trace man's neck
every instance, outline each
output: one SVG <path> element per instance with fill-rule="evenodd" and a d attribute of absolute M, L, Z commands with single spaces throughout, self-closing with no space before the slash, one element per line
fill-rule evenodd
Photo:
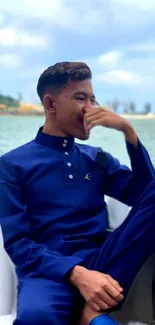
<path fill-rule="evenodd" d="M 46 134 L 55 136 L 60 137 L 65 137 L 69 136 L 64 133 L 65 132 L 60 131 L 58 127 L 57 128 L 53 127 L 54 126 L 50 124 L 49 126 L 49 123 L 45 122 L 44 126 L 43 127 L 42 132 Z"/>

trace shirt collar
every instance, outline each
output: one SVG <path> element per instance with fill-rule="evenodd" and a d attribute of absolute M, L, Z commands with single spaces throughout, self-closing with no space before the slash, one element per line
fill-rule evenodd
<path fill-rule="evenodd" d="M 59 151 L 71 151 L 74 147 L 75 140 L 74 137 L 63 137 L 55 136 L 47 134 L 46 134 L 42 132 L 43 127 L 44 126 L 40 127 L 36 136 L 35 141 L 36 142 L 46 147 L 52 148 Z"/>

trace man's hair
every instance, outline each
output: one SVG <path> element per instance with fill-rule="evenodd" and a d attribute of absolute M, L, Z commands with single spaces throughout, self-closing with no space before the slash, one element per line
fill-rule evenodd
<path fill-rule="evenodd" d="M 80 81 L 92 78 L 92 74 L 90 68 L 85 63 L 81 62 L 59 62 L 54 65 L 49 67 L 43 72 L 39 78 L 37 86 L 37 90 L 38 96 L 39 96 L 41 101 L 43 101 L 43 97 L 45 92 L 47 89 L 55 91 L 59 91 L 72 81 Z"/>

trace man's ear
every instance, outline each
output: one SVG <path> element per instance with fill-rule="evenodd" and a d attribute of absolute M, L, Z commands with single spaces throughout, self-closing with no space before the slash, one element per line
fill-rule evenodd
<path fill-rule="evenodd" d="M 53 114 L 54 113 L 56 112 L 55 106 L 55 102 L 52 97 L 51 95 L 47 94 L 46 94 L 43 99 L 43 105 L 46 110 Z"/>

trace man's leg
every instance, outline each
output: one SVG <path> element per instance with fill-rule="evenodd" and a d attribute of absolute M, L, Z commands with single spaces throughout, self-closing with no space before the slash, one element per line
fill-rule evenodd
<path fill-rule="evenodd" d="M 132 283 L 138 272 L 146 260 L 155 250 L 155 181 L 152 181 L 147 187 L 141 195 L 125 220 L 114 232 L 112 232 L 93 258 L 86 266 L 89 269 L 96 270 L 100 272 L 106 273 L 110 275 L 120 283 L 124 290 L 123 294 L 125 298 Z"/>
<path fill-rule="evenodd" d="M 72 323 L 72 314 L 77 297 L 77 293 L 72 286 L 70 286 L 64 283 L 57 283 L 41 278 L 30 278 L 23 281 L 19 290 L 17 310 L 17 317 L 15 321 L 14 320 L 14 325 L 61 325 L 65 325 L 74 324 L 75 322 Z"/>

